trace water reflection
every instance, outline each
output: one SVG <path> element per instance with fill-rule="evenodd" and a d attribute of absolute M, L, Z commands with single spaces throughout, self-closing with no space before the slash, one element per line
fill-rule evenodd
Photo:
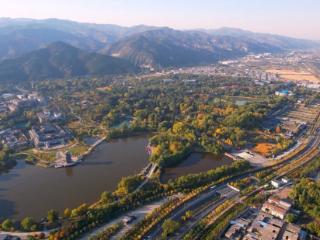
<path fill-rule="evenodd" d="M 43 217 L 49 209 L 56 209 L 61 212 L 66 208 L 73 208 L 78 206 L 83 203 L 92 203 L 97 200 L 101 193 L 106 190 L 113 191 L 122 177 L 137 173 L 148 164 L 148 157 L 145 150 L 148 140 L 147 136 L 142 136 L 119 140 L 109 143 L 103 143 L 80 164 L 74 167 L 57 169 L 51 168 L 46 169 L 24 163 L 23 161 L 19 161 L 16 167 L 7 173 L 0 174 L 0 219 L 9 217 L 18 219 L 27 216 L 32 216 L 38 218 Z"/>
<path fill-rule="evenodd" d="M 66 173 L 66 174 L 68 177 L 72 177 L 73 175 L 73 167 L 69 168 L 67 168 L 65 169 Z"/>

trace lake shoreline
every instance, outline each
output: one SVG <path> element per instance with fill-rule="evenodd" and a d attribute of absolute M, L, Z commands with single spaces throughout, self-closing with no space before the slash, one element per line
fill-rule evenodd
<path fill-rule="evenodd" d="M 19 219 L 29 215 L 38 218 L 45 216 L 46 212 L 51 209 L 56 209 L 61 212 L 66 208 L 73 208 L 78 206 L 83 203 L 93 204 L 98 200 L 101 193 L 105 191 L 114 191 L 122 177 L 138 174 L 150 163 L 145 148 L 148 143 L 148 137 L 139 135 L 135 137 L 116 139 L 109 141 L 103 141 L 93 149 L 91 153 L 87 155 L 82 163 L 75 167 L 55 169 L 51 168 L 41 168 L 28 164 L 24 161 L 18 161 L 18 165 L 0 176 L 0 206 L 1 218 L 7 218 L 7 217 Z"/>

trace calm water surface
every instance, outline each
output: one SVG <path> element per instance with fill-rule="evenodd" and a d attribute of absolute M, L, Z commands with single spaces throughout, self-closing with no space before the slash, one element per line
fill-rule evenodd
<path fill-rule="evenodd" d="M 139 137 L 132 137 L 101 144 L 86 158 L 84 162 L 73 168 L 57 169 L 51 168 L 47 169 L 29 165 L 23 162 L 19 162 L 15 168 L 6 173 L 0 174 L 0 219 L 8 217 L 18 219 L 27 216 L 31 216 L 38 218 L 45 216 L 47 211 L 51 209 L 56 209 L 61 212 L 66 208 L 73 208 L 83 203 L 94 203 L 99 197 L 101 192 L 106 190 L 113 191 L 116 187 L 121 177 L 131 175 L 139 172 L 148 162 L 148 157 L 145 150 L 148 140 L 147 136 L 141 136 Z"/>
<path fill-rule="evenodd" d="M 208 153 L 192 153 L 188 158 L 177 166 L 176 167 L 164 169 L 164 171 L 161 177 L 162 182 L 166 182 L 170 179 L 174 179 L 181 176 L 188 174 L 203 172 L 207 171 L 214 168 L 224 165 L 228 165 L 232 163 L 232 160 L 227 158 L 223 156 L 218 157 Z"/>

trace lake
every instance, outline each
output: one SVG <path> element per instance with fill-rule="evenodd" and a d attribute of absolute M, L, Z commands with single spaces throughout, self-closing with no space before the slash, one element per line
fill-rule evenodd
<path fill-rule="evenodd" d="M 170 179 L 174 179 L 184 175 L 195 173 L 197 173 L 204 172 L 217 167 L 225 165 L 228 165 L 232 163 L 232 160 L 224 156 L 216 156 L 212 154 L 208 153 L 191 153 L 188 158 L 178 165 L 174 167 L 164 169 L 164 170 L 161 176 L 161 180 L 162 182 L 166 182 Z"/>
<path fill-rule="evenodd" d="M 138 173 L 148 164 L 148 157 L 145 148 L 148 142 L 148 136 L 139 136 L 107 142 L 104 142 L 95 149 L 91 154 L 87 156 L 84 162 L 72 168 L 64 168 L 60 169 L 48 168 L 43 168 L 27 164 L 23 161 L 19 161 L 15 168 L 11 169 L 8 173 L 2 173 L 0 176 L 0 219 L 8 217 L 18 219 L 28 216 L 39 218 L 46 216 L 47 211 L 51 209 L 59 210 L 61 214 L 65 208 L 74 208 L 83 203 L 94 203 L 103 191 L 113 191 L 122 177 Z"/>

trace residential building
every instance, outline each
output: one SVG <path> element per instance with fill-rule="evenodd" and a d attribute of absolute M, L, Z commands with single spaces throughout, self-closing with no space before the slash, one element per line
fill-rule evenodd
<path fill-rule="evenodd" d="M 24 133 L 20 130 L 17 130 L 7 129 L 5 130 L 0 132 L 0 140 L 2 144 L 7 146 L 10 150 L 20 150 L 28 146 L 29 144 L 29 142 L 27 138 Z"/>
<path fill-rule="evenodd" d="M 42 125 L 39 127 L 34 127 L 29 131 L 30 137 L 36 147 L 41 148 L 50 148 L 55 147 L 60 145 L 64 145 L 70 140 L 71 136 L 71 134 L 60 126 L 51 124 L 44 124 L 46 125 Z"/>
<path fill-rule="evenodd" d="M 248 231 L 253 234 L 254 234 L 260 238 L 258 239 L 269 240 L 276 240 L 280 232 L 283 225 L 283 221 L 273 218 L 273 216 L 267 213 L 261 212 L 260 212 L 256 219 L 253 222 L 251 226 Z"/>
<path fill-rule="evenodd" d="M 231 225 L 231 226 L 227 231 L 225 234 L 225 237 L 229 239 L 236 240 L 241 239 L 242 233 L 242 227 L 239 226 L 235 224 L 236 225 Z"/>
<path fill-rule="evenodd" d="M 285 216 L 291 207 L 291 204 L 281 200 L 274 197 L 270 197 L 263 205 L 261 210 L 272 215 L 281 219 L 284 219 L 285 217 Z"/>
<path fill-rule="evenodd" d="M 62 114 L 57 112 L 50 113 L 52 112 L 48 111 L 42 111 L 44 112 L 37 113 L 37 115 L 38 119 L 41 124 L 46 124 L 44 123 L 50 122 L 57 121 L 62 119 Z"/>

